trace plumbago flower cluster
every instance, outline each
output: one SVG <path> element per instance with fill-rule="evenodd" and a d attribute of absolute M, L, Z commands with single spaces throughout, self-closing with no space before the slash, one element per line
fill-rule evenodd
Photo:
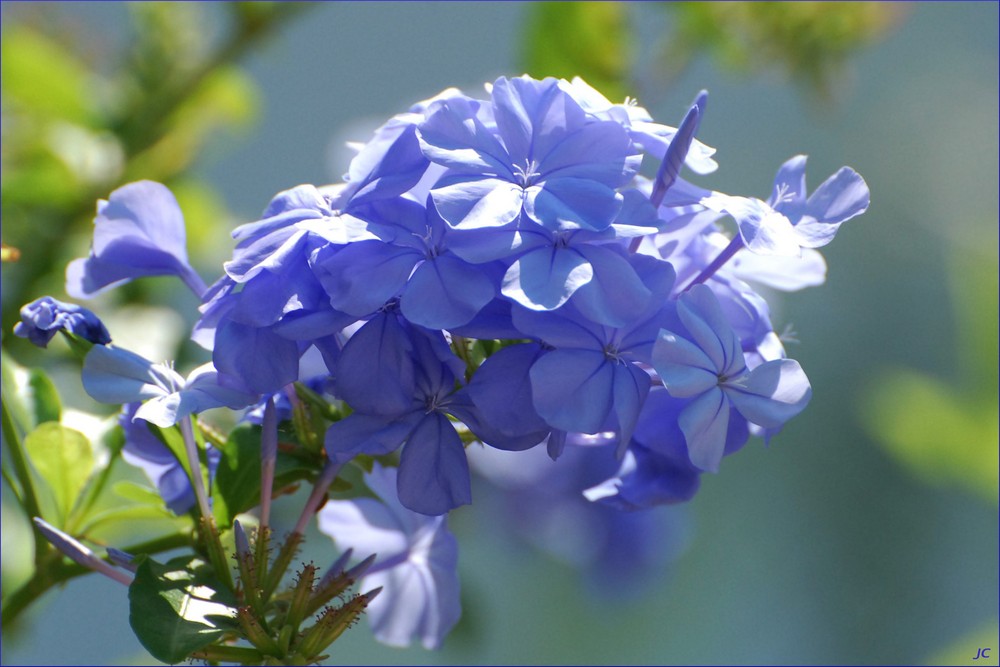
<path fill-rule="evenodd" d="M 171 511 L 197 516 L 219 609 L 199 620 L 219 633 L 187 650 L 196 657 L 287 661 L 315 659 L 333 633 L 366 606 L 376 638 L 391 644 L 437 646 L 460 617 L 456 542 L 446 526 L 446 513 L 472 501 L 467 446 L 519 452 L 541 446 L 553 460 L 572 450 L 603 448 L 617 466 L 583 492 L 587 501 L 617 510 L 642 510 L 692 499 L 704 472 L 714 472 L 753 435 L 768 440 L 807 405 L 812 391 L 804 371 L 786 352 L 756 285 L 791 291 L 824 282 L 826 265 L 816 249 L 830 242 L 843 222 L 866 211 L 870 192 L 860 175 L 845 166 L 808 193 L 803 155 L 781 165 L 767 200 L 708 191 L 679 177 L 684 166 L 699 175 L 715 171 L 714 151 L 694 138 L 707 104 L 701 93 L 676 129 L 659 123 L 634 103 L 613 104 L 581 80 L 499 78 L 481 99 L 450 89 L 389 120 L 359 149 L 341 185 L 301 185 L 275 195 L 259 220 L 234 230 L 235 249 L 222 277 L 207 288 L 186 260 L 183 216 L 169 190 L 151 181 L 125 185 L 99 204 L 91 253 L 67 269 L 67 293 L 81 299 L 141 276 L 176 275 L 202 299 L 201 314 L 192 338 L 211 352 L 211 361 L 185 376 L 114 345 L 93 313 L 46 298 L 25 307 L 17 333 L 43 345 L 57 329 L 94 343 L 83 362 L 83 386 L 97 401 L 124 405 L 125 460 L 147 469 Z M 318 584 L 306 570 L 286 597 L 273 594 L 312 516 L 346 554 Z M 288 483 L 305 479 L 315 484 L 301 520 L 268 566 L 270 496 Z M 263 449 L 250 456 L 191 417 L 219 406 L 247 412 L 233 433 Z M 301 622 L 327 602 L 332 579 L 338 594 L 358 578 L 365 593 L 320 616 L 313 630 L 299 631 Z M 239 584 L 232 583 L 217 531 L 235 531 Z M 317 509 L 341 472 L 364 469 L 354 487 Z M 254 548 L 235 516 L 260 505 Z M 114 562 L 139 568 L 133 589 L 152 561 L 115 554 Z M 46 524 L 47 535 L 68 552 L 86 550 Z M 224 652 L 235 637 L 250 641 L 254 655 Z M 236 493 L 232 480 L 258 479 L 260 488 Z M 639 173 L 644 158 L 658 167 L 652 180 Z M 368 560 L 345 572 L 352 553 Z"/>

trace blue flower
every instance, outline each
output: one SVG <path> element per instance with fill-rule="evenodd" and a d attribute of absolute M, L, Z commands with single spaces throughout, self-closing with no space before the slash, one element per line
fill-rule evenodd
<path fill-rule="evenodd" d="M 742 418 L 765 429 L 776 429 L 803 410 L 812 396 L 809 382 L 798 363 L 788 359 L 776 359 L 748 371 L 739 340 L 726 320 L 718 301 L 710 288 L 698 284 L 680 297 L 677 306 L 676 331 L 662 329 L 651 353 L 653 365 L 671 397 L 693 399 L 679 414 L 678 423 L 686 441 L 691 461 L 701 469 L 716 472 L 725 452 L 731 431 L 730 413 L 735 412 Z"/>
<path fill-rule="evenodd" d="M 360 588 L 367 590 L 382 586 L 382 593 L 368 605 L 366 613 L 376 640 L 393 646 L 406 647 L 415 637 L 428 649 L 438 648 L 461 616 L 460 592 L 457 571 L 458 549 L 457 542 L 447 526 L 447 516 L 426 516 L 407 509 L 396 496 L 397 471 L 375 463 L 371 473 L 365 475 L 365 483 L 378 498 L 360 498 L 328 501 L 318 515 L 319 529 L 334 540 L 342 550 L 352 549 L 357 553 L 372 553 L 378 556 L 360 582 Z"/>
<path fill-rule="evenodd" d="M 759 199 L 724 195 L 716 192 L 702 202 L 714 210 L 727 213 L 736 220 L 743 243 L 751 251 L 759 254 L 799 256 L 802 248 L 819 248 L 832 241 L 842 223 L 867 211 L 870 199 L 869 188 L 861 176 L 849 167 L 842 167 L 807 197 L 805 178 L 806 156 L 800 155 L 785 162 L 776 175 L 772 194 L 766 202 Z"/>
<path fill-rule="evenodd" d="M 188 262 L 185 244 L 185 230 L 183 217 L 174 195 L 162 184 L 149 181 L 140 181 L 125 185 L 112 192 L 108 200 L 99 200 L 92 246 L 89 257 L 71 262 L 67 269 L 66 292 L 76 298 L 89 298 L 104 290 L 140 277 L 167 275 L 177 275 L 199 297 L 205 292 L 205 284 Z"/>
<path fill-rule="evenodd" d="M 391 298 L 399 296 L 402 313 L 410 322 L 433 329 L 449 329 L 466 324 L 495 296 L 497 278 L 491 279 L 489 267 L 471 265 L 448 250 L 449 229 L 429 200 L 426 206 L 411 200 L 401 198 L 371 205 L 369 228 L 379 239 L 357 241 L 315 264 L 315 269 L 335 308 L 359 317 L 369 316 Z"/>
<path fill-rule="evenodd" d="M 460 417 L 469 410 L 469 402 L 455 391 L 456 378 L 461 376 L 464 366 L 450 351 L 440 332 L 418 330 L 399 316 L 397 304 L 385 308 L 352 336 L 341 354 L 337 368 L 337 392 L 355 411 L 348 417 L 331 425 L 326 434 L 325 447 L 331 461 L 342 464 L 360 453 L 377 455 L 390 453 L 406 443 L 401 454 L 398 490 L 399 499 L 409 509 L 429 515 L 441 514 L 472 501 L 468 467 L 462 442 L 447 414 Z"/>
<path fill-rule="evenodd" d="M 78 305 L 65 303 L 48 296 L 44 296 L 22 307 L 20 311 L 21 321 L 13 327 L 15 335 L 29 340 L 38 347 L 45 348 L 54 336 L 62 330 L 98 345 L 105 345 L 111 342 L 109 333 L 104 325 L 94 313 Z"/>
<path fill-rule="evenodd" d="M 89 395 L 100 402 L 118 404 L 145 401 L 135 412 L 134 418 L 143 419 L 161 427 L 170 427 L 191 414 L 218 407 L 243 408 L 255 402 L 257 396 L 246 389 L 238 380 L 220 374 L 209 363 L 196 368 L 186 379 L 167 366 L 155 364 L 132 352 L 111 346 L 94 346 L 86 356 L 82 373 L 83 386 Z"/>
<path fill-rule="evenodd" d="M 649 375 L 636 362 L 648 363 L 653 345 L 661 326 L 660 317 L 662 306 L 673 284 L 673 270 L 669 264 L 644 256 L 633 256 L 632 260 L 652 295 L 645 307 L 633 312 L 621 327 L 606 326 L 585 316 L 572 304 L 554 312 L 537 312 L 524 309 L 514 309 L 514 325 L 524 333 L 540 340 L 552 350 L 533 363 L 529 372 L 534 405 L 537 412 L 552 428 L 593 434 L 611 428 L 620 432 L 620 453 L 624 453 L 650 385 Z"/>
<path fill-rule="evenodd" d="M 430 193 L 440 214 L 453 227 L 463 230 L 503 226 L 517 222 L 523 212 L 530 221 L 551 229 L 605 229 L 616 217 L 623 201 L 615 189 L 626 184 L 638 169 L 640 159 L 627 133 L 617 122 L 590 120 L 583 109 L 552 78 L 539 81 L 523 77 L 514 79 L 499 78 L 493 85 L 490 106 L 465 98 L 448 98 L 417 128 L 425 156 L 450 170 Z"/>

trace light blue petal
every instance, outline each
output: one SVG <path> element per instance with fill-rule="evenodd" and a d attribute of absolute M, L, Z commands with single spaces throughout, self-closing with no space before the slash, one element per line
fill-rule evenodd
<path fill-rule="evenodd" d="M 763 427 L 773 429 L 781 426 L 804 409 L 811 398 L 811 388 L 808 379 L 798 363 L 790 359 L 781 359 L 767 362 L 757 367 L 739 382 L 723 384 L 723 389 L 736 410 L 751 422 Z"/>
<path fill-rule="evenodd" d="M 808 200 L 805 209 L 805 214 L 795 227 L 801 245 L 810 248 L 820 247 L 829 243 L 833 238 L 842 223 L 866 211 L 870 201 L 870 191 L 862 177 L 849 167 L 843 167 L 814 191 Z"/>
<path fill-rule="evenodd" d="M 572 303 L 582 314 L 595 322 L 614 327 L 623 327 L 646 314 L 652 294 L 639 277 L 623 251 L 615 246 L 578 245 L 573 248 L 588 261 L 593 273 L 593 278 L 573 295 Z"/>
<path fill-rule="evenodd" d="M 452 256 L 440 255 L 419 265 L 408 282 L 400 300 L 400 306 L 404 316 L 411 322 L 432 329 L 449 329 L 468 323 L 495 295 L 495 289 L 488 276 L 476 267 Z"/>
<path fill-rule="evenodd" d="M 607 228 L 616 218 L 623 205 L 623 196 L 611 188 L 596 181 L 580 178 L 558 177 L 545 179 L 541 184 L 527 188 L 524 203 L 524 209 L 527 216 L 539 224 L 551 230 L 589 229 L 597 231 Z"/>
<path fill-rule="evenodd" d="M 745 364 L 740 342 L 724 314 L 716 296 L 709 287 L 701 284 L 692 287 L 678 299 L 677 314 L 691 335 L 691 340 L 702 349 L 712 362 L 715 372 L 731 377 L 738 375 L 745 368 Z"/>
<path fill-rule="evenodd" d="M 409 437 L 401 455 L 398 482 L 398 495 L 402 504 L 409 509 L 422 514 L 431 515 L 444 514 L 458 506 L 471 503 L 471 489 L 469 468 L 462 442 L 449 420 L 439 413 L 430 413 L 421 420 Z"/>
<path fill-rule="evenodd" d="M 718 378 L 715 366 L 703 350 L 689 341 L 668 330 L 661 330 L 652 352 L 652 362 L 653 366 L 670 395 L 676 398 L 683 398 L 696 396 L 717 386 Z"/>
<path fill-rule="evenodd" d="M 453 228 L 463 230 L 502 227 L 514 221 L 520 216 L 525 195 L 523 188 L 506 180 L 495 178 L 459 177 L 452 179 L 443 179 L 440 186 L 431 191 L 431 197 L 439 214 Z"/>
<path fill-rule="evenodd" d="M 86 355 L 82 372 L 82 380 L 84 388 L 91 397 L 100 402 L 115 404 L 122 404 L 165 396 L 179 390 L 184 384 L 183 378 L 171 369 L 151 362 L 132 352 L 112 346 L 95 345 Z"/>
<path fill-rule="evenodd" d="M 680 414 L 678 421 L 686 440 L 691 462 L 700 469 L 716 473 L 725 451 L 729 421 L 730 406 L 725 394 L 721 389 L 714 389 L 703 394 L 688 404 Z"/>
<path fill-rule="evenodd" d="M 521 257 L 511 265 L 503 279 L 501 293 L 508 298 L 532 310 L 553 310 L 560 307 L 581 287 L 591 281 L 594 275 L 593 268 L 581 254 L 572 249 L 553 246 L 534 250 Z"/>
<path fill-rule="evenodd" d="M 619 363 L 614 366 L 613 390 L 614 402 L 614 409 L 619 425 L 619 443 L 616 451 L 618 457 L 623 456 L 631 441 L 632 435 L 641 410 L 651 385 L 651 381 L 649 375 L 638 367 L 630 363 Z"/>

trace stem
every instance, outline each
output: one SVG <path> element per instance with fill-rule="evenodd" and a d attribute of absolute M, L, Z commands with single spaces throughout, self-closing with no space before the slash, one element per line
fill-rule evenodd
<path fill-rule="evenodd" d="M 23 508 L 29 518 L 42 516 L 25 454 L 22 447 L 22 442 L 8 409 L 6 401 L 2 399 L 2 431 L 3 437 L 7 444 L 15 474 L 21 486 L 22 495 L 21 502 Z M 48 550 L 47 543 L 38 527 L 32 523 L 35 540 L 34 553 L 34 562 L 37 567 Z"/>
<path fill-rule="evenodd" d="M 5 599 L 0 615 L 3 629 L 10 627 L 27 607 L 51 588 L 57 585 L 82 575 L 89 574 L 91 570 L 75 563 L 69 564 L 62 561 L 62 554 L 53 549 L 49 560 L 41 564 L 36 570 L 32 578 L 14 593 Z M 176 533 L 126 547 L 123 551 L 130 553 L 138 553 L 155 554 L 190 544 L 190 535 L 181 533 Z"/>
<path fill-rule="evenodd" d="M 195 659 L 200 659 L 213 662 L 231 662 L 239 664 L 258 664 L 262 661 L 264 657 L 258 650 L 250 648 L 231 646 L 209 646 L 190 653 L 189 657 Z"/>
<path fill-rule="evenodd" d="M 306 503 L 295 527 L 293 533 L 300 535 L 304 535 L 307 523 L 316 511 L 321 501 L 343 465 L 328 460 L 315 484 L 312 492 Z"/>
<path fill-rule="evenodd" d="M 201 464 L 190 418 L 185 418 L 179 422 L 191 471 L 192 484 L 198 503 L 202 518 L 211 518 L 211 510 L 208 502 Z"/>
<path fill-rule="evenodd" d="M 738 233 L 731 241 L 727 247 L 704 269 L 685 287 L 683 291 L 687 291 L 693 286 L 704 282 L 713 275 L 744 246 L 742 237 Z"/>

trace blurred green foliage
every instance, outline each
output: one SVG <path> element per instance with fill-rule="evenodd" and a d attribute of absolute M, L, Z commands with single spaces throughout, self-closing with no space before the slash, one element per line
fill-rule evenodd
<path fill-rule="evenodd" d="M 905 3 L 804 2 L 672 2 L 663 4 L 671 19 L 671 32 L 666 39 L 661 61 L 664 73 L 668 76 L 677 74 L 699 55 L 708 54 L 722 67 L 738 74 L 759 73 L 764 70 L 780 70 L 822 98 L 829 98 L 831 84 L 849 58 L 882 37 L 900 21 L 906 11 Z"/>
<path fill-rule="evenodd" d="M 632 35 L 628 19 L 629 7 L 627 3 L 607 2 L 540 2 L 531 5 L 520 48 L 526 73 L 537 78 L 551 76 L 570 79 L 579 75 L 613 101 L 623 100 L 628 89 L 633 60 Z"/>
<path fill-rule="evenodd" d="M 898 3 L 814 2 L 666 2 L 657 4 L 668 17 L 668 29 L 659 46 L 660 56 L 653 76 L 659 79 L 659 89 L 665 88 L 698 57 L 708 55 L 723 69 L 742 75 L 779 70 L 824 100 L 829 97 L 832 83 L 850 57 L 887 34 L 904 16 L 907 7 Z M 533 76 L 582 77 L 613 101 L 623 100 L 626 90 L 638 90 L 632 70 L 635 59 L 635 24 L 640 18 L 636 7 L 618 2 L 591 2 L 579 3 L 541 2 L 531 4 L 521 50 L 524 69 Z"/>
<path fill-rule="evenodd" d="M 949 271 L 956 326 L 952 339 L 941 342 L 955 351 L 959 377 L 946 379 L 931 377 L 915 369 L 895 368 L 883 371 L 864 395 L 863 412 L 868 429 L 895 459 L 931 485 L 957 485 L 994 503 L 1000 498 L 1000 414 L 997 402 L 1000 374 L 997 342 L 1000 338 L 1000 295 L 997 256 L 988 252 L 977 255 L 964 251 L 952 258 Z"/>
<path fill-rule="evenodd" d="M 99 57 L 100 36 L 70 29 L 56 17 L 61 8 L 53 3 L 7 8 L 2 31 L 2 192 L 3 244 L 21 255 L 18 262 L 5 262 L 3 277 L 3 330 L 9 333 L 21 305 L 44 293 L 60 294 L 63 263 L 85 248 L 96 201 L 124 183 L 140 179 L 160 180 L 173 189 L 188 220 L 193 261 L 197 264 L 199 241 L 209 239 L 227 219 L 219 198 L 204 184 L 188 175 L 207 145 L 221 132 L 245 129 L 254 121 L 259 104 L 256 86 L 236 62 L 246 51 L 302 10 L 305 4 L 270 2 L 205 4 L 153 2 L 127 5 L 133 31 L 121 52 Z M 215 34 L 218 22 L 206 16 L 224 14 L 224 29 Z"/>

